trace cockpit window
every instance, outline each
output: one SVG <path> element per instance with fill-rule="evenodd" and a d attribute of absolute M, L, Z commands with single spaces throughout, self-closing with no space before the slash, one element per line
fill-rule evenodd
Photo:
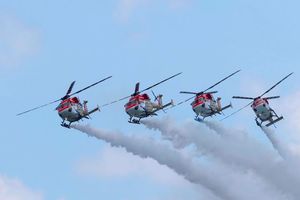
<path fill-rule="evenodd" d="M 208 92 L 207 97 L 210 99 L 212 99 L 212 95 L 209 93 Z"/>
<path fill-rule="evenodd" d="M 126 105 L 125 103 L 125 107 L 128 106 L 130 106 L 138 103 L 138 101 L 136 100 L 130 100 Z"/>
<path fill-rule="evenodd" d="M 63 104 L 62 103 L 62 107 L 69 107 L 71 105 L 69 104 L 71 103 L 67 102 Z"/>

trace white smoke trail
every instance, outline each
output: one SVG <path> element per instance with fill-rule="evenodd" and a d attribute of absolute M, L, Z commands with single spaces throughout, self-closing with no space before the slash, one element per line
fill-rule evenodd
<path fill-rule="evenodd" d="M 179 126 L 176 126 L 176 122 L 172 121 L 169 119 L 160 121 L 156 120 L 144 120 L 143 123 L 147 128 L 159 130 L 163 136 L 163 138 L 172 141 L 175 147 L 179 144 L 183 144 L 187 145 L 191 143 L 195 144 L 199 151 L 203 151 L 212 156 L 229 165 L 233 164 L 241 170 L 251 170 L 260 177 L 261 177 L 268 182 L 268 184 L 273 185 L 279 192 L 281 191 L 288 195 L 290 200 L 293 195 L 294 199 L 298 199 L 300 193 L 296 185 L 300 185 L 300 178 L 299 174 L 292 170 L 293 166 L 298 169 L 299 165 L 292 165 L 281 160 L 278 160 L 278 156 L 251 138 L 244 132 L 225 128 L 219 124 L 215 123 L 208 123 L 210 129 L 208 129 L 202 124 L 197 124 L 189 122 Z M 183 138 L 184 144 L 176 140 L 182 140 L 179 138 Z"/>
<path fill-rule="evenodd" d="M 261 163 L 260 167 L 256 169 L 259 174 L 269 180 L 269 182 L 275 184 L 279 190 L 285 191 L 293 195 L 296 200 L 299 196 L 299 191 L 295 185 L 300 185 L 300 174 L 294 170 L 300 168 L 300 161 L 298 156 L 292 155 L 288 148 L 288 145 L 284 143 L 278 139 L 273 131 L 267 127 L 263 127 L 262 129 L 272 144 L 274 148 L 284 160 L 281 159 L 276 161 L 274 160 L 270 162 L 269 159 L 266 163 L 263 159 L 265 158 L 261 158 Z M 219 123 L 213 122 L 205 122 L 211 129 L 216 131 L 220 133 L 226 133 L 230 132 L 233 136 L 235 131 L 227 129 Z M 253 148 L 253 152 L 257 152 L 257 148 Z M 257 158 L 260 159 L 260 157 Z"/>
<path fill-rule="evenodd" d="M 165 165 L 174 170 L 178 174 L 183 176 L 184 178 L 192 183 L 198 184 L 208 189 L 217 196 L 223 199 L 238 199 L 231 194 L 224 188 L 224 184 L 215 181 L 210 177 L 212 172 L 208 170 L 202 169 L 194 162 L 192 158 L 180 152 L 171 149 L 167 146 L 156 142 L 152 139 L 133 136 L 127 136 L 120 133 L 113 132 L 95 129 L 89 126 L 73 125 L 71 127 L 96 138 L 107 142 L 115 147 L 122 147 L 126 149 L 126 151 L 134 154 L 143 158 L 149 157 L 155 160 L 160 164 Z"/>
<path fill-rule="evenodd" d="M 262 126 L 261 128 L 262 130 L 265 134 L 271 143 L 274 149 L 279 153 L 282 158 L 286 158 L 288 154 L 288 151 L 286 147 L 284 147 L 284 145 L 280 143 L 280 142 L 276 137 L 275 132 L 270 129 L 266 127 Z"/>
<path fill-rule="evenodd" d="M 285 158 L 288 152 L 287 148 L 276 138 L 275 134 L 276 133 L 267 127 L 263 126 L 261 128 L 271 143 L 273 147 L 279 154 L 282 158 Z M 211 121 L 204 121 L 203 123 L 207 126 L 212 130 L 213 130 L 217 133 L 224 135 L 224 134 L 228 133 L 229 130 L 227 129 L 219 123 L 218 123 Z M 235 133 L 239 131 L 234 131 L 231 133 Z"/>
<path fill-rule="evenodd" d="M 170 148 L 164 144 L 158 143 L 151 139 L 143 137 L 127 136 L 120 133 L 99 130 L 86 126 L 75 125 L 72 127 L 89 135 L 105 141 L 109 143 L 113 146 L 124 147 L 127 151 L 143 158 L 150 157 L 154 159 L 159 163 L 163 165 L 166 165 L 177 173 L 183 176 L 189 181 L 200 185 L 208 189 L 219 198 L 226 200 L 249 200 L 261 198 L 265 200 L 277 200 L 282 199 L 280 194 L 274 194 L 269 186 L 265 184 L 263 180 L 250 171 L 238 172 L 234 172 L 231 170 L 224 168 L 221 163 L 215 166 L 207 165 L 209 166 L 200 165 L 199 160 L 193 160 L 193 158 L 183 153 Z M 243 185 L 243 189 L 239 187 Z"/>
<path fill-rule="evenodd" d="M 213 130 L 208 129 L 202 124 L 195 123 L 192 121 L 188 121 L 184 124 L 176 125 L 177 123 L 169 118 L 161 120 L 154 119 L 141 121 L 147 128 L 157 130 L 161 132 L 163 139 L 171 140 L 175 148 L 182 148 L 187 146 L 191 144 L 195 144 L 198 150 L 204 153 L 210 154 L 226 162 L 227 160 L 238 161 L 234 164 L 241 165 L 239 164 L 251 165 L 254 167 L 258 166 L 260 162 L 256 163 L 258 157 L 262 157 L 267 162 L 272 162 L 276 159 L 276 155 L 254 141 L 247 137 L 246 133 L 238 133 L 235 131 L 230 131 L 223 128 L 217 127 L 219 130 L 218 134 Z M 239 153 L 243 149 L 243 154 Z M 256 153 L 259 152 L 259 155 Z"/>

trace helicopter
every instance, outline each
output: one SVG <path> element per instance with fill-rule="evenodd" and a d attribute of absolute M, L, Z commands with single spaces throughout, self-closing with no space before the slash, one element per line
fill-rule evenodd
<path fill-rule="evenodd" d="M 107 106 L 112 104 L 129 98 L 129 101 L 124 105 L 125 109 L 125 112 L 129 115 L 129 119 L 128 122 L 131 123 L 136 124 L 140 124 L 140 120 L 143 118 L 146 118 L 150 116 L 156 116 L 158 111 L 163 110 L 167 107 L 174 105 L 173 100 L 166 104 L 163 104 L 162 99 L 163 95 L 162 94 L 156 95 L 152 90 L 152 93 L 154 97 L 154 101 L 151 101 L 151 100 L 148 94 L 144 93 L 142 93 L 160 84 L 177 76 L 181 74 L 182 73 L 178 73 L 174 75 L 155 84 L 140 91 L 139 89 L 140 83 L 136 83 L 134 93 L 128 96 L 124 97 L 120 99 L 107 104 L 102 105 L 101 107 Z"/>
<path fill-rule="evenodd" d="M 256 115 L 255 121 L 257 125 L 257 126 L 262 127 L 262 126 L 264 122 L 269 122 L 264 126 L 268 127 L 275 124 L 283 119 L 283 116 L 278 116 L 276 112 L 271 108 L 269 104 L 269 100 L 274 99 L 280 98 L 280 96 L 263 97 L 272 90 L 278 85 L 294 73 L 290 73 L 265 92 L 259 96 L 255 97 L 253 97 L 233 96 L 232 98 L 237 99 L 241 99 L 252 100 L 250 103 L 235 112 L 223 119 L 223 120 L 229 117 L 242 110 L 250 105 L 252 109 Z"/>
<path fill-rule="evenodd" d="M 179 93 L 186 94 L 191 94 L 195 95 L 177 104 L 178 105 L 187 102 L 192 99 L 194 98 L 194 100 L 191 104 L 193 111 L 196 113 L 195 120 L 201 122 L 207 117 L 211 117 L 217 114 L 222 114 L 222 111 L 231 107 L 232 107 L 231 102 L 229 105 L 222 107 L 221 103 L 221 99 L 219 96 L 216 101 L 212 94 L 214 94 L 218 92 L 216 91 L 208 91 L 227 79 L 241 71 L 242 70 L 238 70 L 224 78 L 215 84 L 208 88 L 200 92 L 192 92 L 182 91 Z M 201 116 L 202 118 L 198 117 Z"/>
<path fill-rule="evenodd" d="M 87 107 L 87 105 L 88 101 L 84 100 L 82 104 L 77 96 L 73 97 L 74 95 L 79 93 L 104 81 L 112 77 L 113 76 L 109 76 L 97 82 L 86 87 L 71 94 L 73 87 L 74 87 L 75 81 L 72 82 L 69 87 L 66 94 L 62 97 L 56 100 L 46 104 L 39 106 L 17 114 L 17 116 L 23 115 L 24 114 L 38 109 L 52 104 L 60 101 L 59 105 L 54 109 L 57 110 L 58 114 L 62 119 L 61 126 L 65 127 L 66 128 L 70 128 L 71 123 L 76 122 L 83 119 L 83 118 L 90 119 L 89 115 L 97 111 L 100 111 L 99 106 L 89 111 Z M 68 125 L 65 121 L 69 122 Z"/>

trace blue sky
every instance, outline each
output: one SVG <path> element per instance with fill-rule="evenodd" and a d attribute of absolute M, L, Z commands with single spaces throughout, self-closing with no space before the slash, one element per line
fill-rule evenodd
<path fill-rule="evenodd" d="M 135 82 L 140 81 L 142 88 L 178 72 L 184 72 L 181 76 L 155 88 L 156 93 L 165 93 L 165 102 L 172 98 L 178 102 L 188 97 L 178 93 L 182 90 L 201 91 L 225 76 L 238 69 L 243 69 L 240 73 L 216 88 L 222 97 L 224 104 L 232 100 L 235 110 L 246 103 L 229 99 L 233 95 L 256 95 L 290 72 L 296 73 L 271 93 L 294 98 L 299 88 L 299 61 L 298 51 L 300 46 L 299 1 L 259 0 L 198 1 L 194 0 L 158 0 L 66 1 L 41 1 L 29 0 L 27 1 L 0 1 L 0 84 L 2 104 L 2 125 L 0 147 L 0 173 L 4 183 L 8 182 L 7 186 L 17 190 L 15 183 L 10 184 L 10 179 L 15 179 L 22 184 L 22 189 L 27 191 L 22 199 L 72 200 L 77 199 L 114 199 L 118 200 L 153 199 L 196 199 L 199 193 L 196 188 L 167 168 L 159 165 L 153 161 L 142 161 L 119 150 L 111 148 L 106 144 L 79 134 L 73 130 L 66 130 L 59 126 L 60 120 L 53 105 L 17 118 L 16 113 L 61 97 L 66 91 L 71 81 L 76 80 L 75 90 L 110 75 L 114 77 L 81 94 L 80 99 L 88 99 L 90 108 L 129 94 L 133 91 Z M 102 113 L 98 113 L 88 122 L 97 127 L 122 131 L 126 133 L 152 135 L 152 131 L 147 131 L 141 126 L 133 126 L 127 123 L 127 116 L 123 109 L 123 102 L 102 109 Z M 235 117 L 229 119 L 223 123 L 252 131 L 257 139 L 265 142 L 254 123 L 252 110 L 247 109 Z M 188 103 L 167 112 L 171 116 L 179 121 L 195 117 Z M 107 175 L 84 168 L 84 163 L 94 164 L 104 171 L 100 164 L 106 162 L 113 168 Z M 277 131 L 286 131 L 289 126 L 289 115 L 286 120 Z M 281 104 L 274 102 L 274 109 L 278 109 Z M 284 114 L 290 114 L 284 109 L 279 109 Z M 118 167 L 124 170 L 123 174 L 119 174 Z M 136 163 L 129 167 L 125 163 Z"/>

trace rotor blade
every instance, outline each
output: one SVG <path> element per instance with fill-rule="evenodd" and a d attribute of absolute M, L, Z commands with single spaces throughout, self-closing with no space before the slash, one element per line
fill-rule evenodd
<path fill-rule="evenodd" d="M 263 98 L 268 100 L 270 99 L 273 99 L 280 98 L 280 96 L 271 96 L 273 97 L 269 97 Z"/>
<path fill-rule="evenodd" d="M 138 94 L 139 93 L 139 89 L 140 83 L 138 83 L 140 82 L 136 83 L 135 90 L 134 94 Z"/>
<path fill-rule="evenodd" d="M 176 106 L 180 105 L 186 102 L 187 102 L 192 99 L 196 97 L 193 97 L 195 96 L 191 97 L 183 101 L 182 101 L 175 105 Z"/>
<path fill-rule="evenodd" d="M 81 92 L 87 89 L 89 89 L 89 88 L 94 86 L 112 77 L 113 76 L 108 76 L 110 77 L 107 77 L 97 82 L 82 89 L 77 91 L 78 92 L 75 92 L 69 95 L 70 96 L 72 96 Z"/>
<path fill-rule="evenodd" d="M 113 76 L 108 76 L 110 77 L 106 77 L 106 78 L 99 81 L 93 84 L 78 91 L 74 93 L 70 94 L 69 94 L 72 90 L 73 87 L 75 83 L 75 81 L 72 82 L 65 96 L 61 98 L 46 104 L 33 108 L 17 114 L 17 116 L 22 115 L 24 114 L 38 109 L 52 104 L 62 100 L 66 98 L 67 97 L 69 97 L 79 93 L 89 88 L 106 80 L 112 77 Z"/>
<path fill-rule="evenodd" d="M 100 107 L 105 107 L 112 104 L 122 101 L 132 96 L 130 95 L 125 97 L 124 97 L 117 100 L 115 100 L 111 102 L 101 105 Z"/>
<path fill-rule="evenodd" d="M 237 71 L 224 78 L 215 84 L 203 91 L 202 90 L 203 93 L 213 88 L 219 84 L 232 76 L 241 71 L 242 70 L 237 70 Z"/>
<path fill-rule="evenodd" d="M 286 79 L 293 74 L 293 72 L 291 73 L 286 76 L 281 80 L 278 82 L 273 86 L 261 95 L 259 96 L 261 97 L 268 93 L 269 92 L 282 82 Z"/>
<path fill-rule="evenodd" d="M 165 109 L 166 110 L 168 110 L 178 106 L 184 103 L 189 101 L 194 98 L 196 97 L 194 96 L 193 96 L 189 98 L 174 105 Z"/>
<path fill-rule="evenodd" d="M 157 83 L 139 92 L 140 93 L 141 93 L 154 87 L 162 83 L 175 77 L 183 73 L 181 72 L 179 73 L 178 73 L 172 76 Z"/>
<path fill-rule="evenodd" d="M 189 101 L 190 100 L 194 98 L 198 95 L 203 94 L 213 94 L 218 92 L 216 91 L 207 92 L 203 93 L 204 92 L 200 93 L 188 92 L 183 92 L 185 91 L 179 93 L 189 94 L 193 94 L 195 95 L 191 97 L 183 101 L 182 101 L 175 105 L 170 108 L 172 108 L 176 106 L 178 106 L 184 103 Z"/>
<path fill-rule="evenodd" d="M 53 101 L 49 103 L 36 107 L 23 112 L 17 114 L 17 116 L 22 115 L 24 114 L 38 109 L 52 104 L 57 102 L 61 100 L 62 99 L 58 99 L 58 100 Z"/>
<path fill-rule="evenodd" d="M 155 98 L 154 102 L 155 101 L 157 100 L 157 97 L 153 91 L 151 89 L 152 94 Z"/>
<path fill-rule="evenodd" d="M 67 90 L 66 96 L 68 96 L 71 92 L 74 86 L 75 82 L 74 80 L 69 87 L 68 92 Z"/>
<path fill-rule="evenodd" d="M 132 94 L 127 96 L 126 96 L 116 100 L 110 102 L 102 105 L 99 107 L 105 107 L 113 104 L 124 100 L 133 96 L 133 95 L 137 95 L 136 94 Z"/>
<path fill-rule="evenodd" d="M 251 102 L 241 108 L 234 112 L 222 119 L 219 121 L 222 121 L 232 116 L 241 111 L 253 103 L 253 101 L 251 101 Z"/>
<path fill-rule="evenodd" d="M 175 107 L 187 102 L 196 97 L 194 96 L 193 96 L 189 98 L 176 104 L 173 106 L 166 109 L 167 110 Z"/>
<path fill-rule="evenodd" d="M 202 94 L 214 94 L 218 92 L 219 91 L 212 91 L 210 92 L 206 92 Z"/>
<path fill-rule="evenodd" d="M 116 103 L 131 97 L 132 96 L 139 94 L 156 86 L 166 81 L 179 75 L 183 73 L 181 72 L 179 73 L 178 73 L 168 78 L 163 80 L 164 81 L 160 81 L 160 82 L 153 85 L 143 90 L 131 95 L 126 96 L 117 100 L 115 100 L 111 102 L 101 105 L 101 107 L 105 107 L 112 104 Z"/>
<path fill-rule="evenodd" d="M 102 105 L 99 107 L 105 107 L 112 104 L 119 102 L 131 97 L 132 96 L 137 95 L 139 92 L 138 93 L 139 89 L 139 82 L 138 82 L 135 87 L 135 93 L 124 97 L 110 102 Z"/>
<path fill-rule="evenodd" d="M 181 94 L 194 94 L 195 95 L 199 93 L 196 92 L 192 92 L 184 91 L 180 91 Z"/>
<path fill-rule="evenodd" d="M 240 99 L 246 99 L 253 100 L 255 98 L 251 97 L 246 97 L 238 96 L 234 96 L 231 98 Z"/>

